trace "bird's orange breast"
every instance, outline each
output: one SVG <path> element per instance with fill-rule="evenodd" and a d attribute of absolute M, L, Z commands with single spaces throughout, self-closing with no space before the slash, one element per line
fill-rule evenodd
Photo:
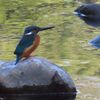
<path fill-rule="evenodd" d="M 40 36 L 38 34 L 35 39 L 35 40 L 32 45 L 25 49 L 21 57 L 21 58 L 24 57 L 29 57 L 32 52 L 37 48 L 40 42 Z"/>

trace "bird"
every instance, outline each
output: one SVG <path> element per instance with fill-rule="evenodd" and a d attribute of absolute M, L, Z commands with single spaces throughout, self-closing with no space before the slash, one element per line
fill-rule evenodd
<path fill-rule="evenodd" d="M 81 19 L 87 24 L 94 27 L 100 27 L 100 4 L 92 3 L 88 4 L 84 4 L 78 7 L 78 8 L 74 10 L 74 14 L 76 15 Z"/>
<path fill-rule="evenodd" d="M 100 35 L 97 35 L 96 37 L 92 39 L 88 42 L 89 44 L 97 49 L 100 49 Z"/>
<path fill-rule="evenodd" d="M 31 25 L 33 26 L 30 26 L 26 27 L 22 36 L 22 37 L 17 45 L 15 50 L 14 53 L 16 56 L 16 60 L 15 65 L 23 58 L 28 58 L 33 51 L 37 48 L 40 42 L 40 35 L 39 37 L 38 32 L 50 29 L 54 28 L 54 26 L 39 27 L 37 26 Z"/>

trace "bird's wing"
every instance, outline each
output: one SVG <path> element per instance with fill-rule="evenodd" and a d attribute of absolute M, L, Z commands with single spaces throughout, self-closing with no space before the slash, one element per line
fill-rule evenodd
<path fill-rule="evenodd" d="M 32 40 L 24 38 L 23 37 L 17 46 L 14 52 L 14 54 L 21 55 L 27 47 L 31 46 L 34 40 L 35 39 Z"/>

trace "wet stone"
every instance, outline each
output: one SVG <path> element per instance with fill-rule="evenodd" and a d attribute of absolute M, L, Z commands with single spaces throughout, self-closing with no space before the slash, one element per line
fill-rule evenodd
<path fill-rule="evenodd" d="M 69 74 L 64 71 L 63 69 L 56 65 L 44 58 L 38 57 L 31 57 L 27 59 L 19 62 L 17 65 L 14 65 L 15 61 L 7 62 L 0 64 L 0 100 L 75 100 L 76 96 L 76 88 L 74 84 L 72 79 L 70 78 Z"/>

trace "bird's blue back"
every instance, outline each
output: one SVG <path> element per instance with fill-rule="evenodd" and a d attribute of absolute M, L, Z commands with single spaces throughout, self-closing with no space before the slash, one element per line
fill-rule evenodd
<path fill-rule="evenodd" d="M 30 37 L 23 36 L 16 48 L 15 52 L 14 53 L 14 54 L 21 55 L 24 51 L 25 49 L 32 45 L 35 39 L 35 36 L 30 36 L 32 37 L 28 36 Z"/>

